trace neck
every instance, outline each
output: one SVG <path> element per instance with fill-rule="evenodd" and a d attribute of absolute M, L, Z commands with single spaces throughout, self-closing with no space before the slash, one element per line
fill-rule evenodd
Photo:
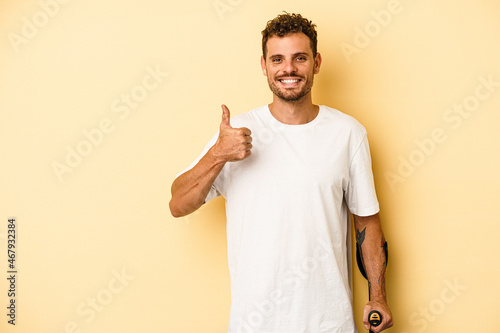
<path fill-rule="evenodd" d="M 274 95 L 273 98 L 273 102 L 269 106 L 271 113 L 276 119 L 282 123 L 290 125 L 296 125 L 305 124 L 315 119 L 319 112 L 319 106 L 312 103 L 311 93 L 309 93 L 300 100 L 292 102 L 285 101 Z"/>

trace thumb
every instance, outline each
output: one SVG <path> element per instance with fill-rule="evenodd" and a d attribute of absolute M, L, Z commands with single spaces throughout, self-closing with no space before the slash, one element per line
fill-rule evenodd
<path fill-rule="evenodd" d="M 231 128 L 230 121 L 230 112 L 226 105 L 223 104 L 222 107 L 222 111 L 223 111 L 222 115 L 222 119 L 220 127 L 223 128 Z"/>

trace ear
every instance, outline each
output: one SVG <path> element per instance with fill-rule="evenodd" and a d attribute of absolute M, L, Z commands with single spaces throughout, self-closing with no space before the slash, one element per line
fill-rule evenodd
<path fill-rule="evenodd" d="M 322 61 L 322 58 L 320 53 L 317 53 L 314 64 L 314 74 L 318 74 L 319 73 Z"/>
<path fill-rule="evenodd" d="M 261 65 L 263 73 L 263 75 L 267 76 L 266 61 L 262 55 L 261 58 Z"/>

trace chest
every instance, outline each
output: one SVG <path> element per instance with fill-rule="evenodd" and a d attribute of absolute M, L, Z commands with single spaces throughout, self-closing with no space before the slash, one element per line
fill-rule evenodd
<path fill-rule="evenodd" d="M 228 170 L 228 186 L 249 189 L 256 186 L 267 188 L 271 191 L 278 190 L 282 193 L 288 191 L 298 191 L 305 193 L 318 190 L 339 192 L 345 189 L 349 176 L 350 151 L 348 141 L 339 134 L 316 130 L 303 133 L 290 132 L 284 133 L 277 132 L 265 134 L 258 132 L 251 135 L 254 139 L 252 153 L 246 160 L 230 163 Z"/>

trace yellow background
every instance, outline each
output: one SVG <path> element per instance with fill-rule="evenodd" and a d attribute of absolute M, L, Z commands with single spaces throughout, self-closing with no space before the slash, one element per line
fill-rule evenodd
<path fill-rule="evenodd" d="M 199 153 L 219 126 L 222 102 L 236 115 L 269 102 L 272 97 L 259 65 L 261 32 L 267 21 L 284 11 L 301 13 L 317 24 L 323 65 L 314 85 L 314 103 L 329 105 L 355 117 L 368 129 L 374 172 L 385 233 L 389 242 L 388 295 L 396 323 L 391 332 L 496 332 L 498 328 L 499 270 L 500 138 L 499 132 L 500 80 L 500 4 L 495 0 L 307 1 L 219 0 L 167 1 L 27 0 L 20 2 L 0 1 L 0 13 L 0 250 L 0 331 L 5 333 L 122 332 L 222 333 L 226 331 L 230 301 L 223 199 L 216 199 L 191 216 L 175 220 L 168 211 L 171 182 Z M 17 325 L 7 325 L 7 218 L 17 217 Z M 354 277 L 356 319 L 361 333 L 361 310 L 367 298 L 366 283 L 357 270 Z M 80 147 L 87 154 L 59 177 L 53 165 L 66 163 L 68 151 Z M 127 114 L 114 112 L 122 97 L 133 92 L 142 100 Z M 93 133 L 103 122 L 102 138 L 96 133 L 91 147 L 83 132 Z M 451 108 L 465 102 L 471 110 L 460 115 Z M 156 84 L 148 78 L 148 70 L 162 73 Z M 480 79 L 493 81 L 487 89 Z M 42 3 L 54 6 L 44 11 Z M 145 79 L 150 89 L 141 88 Z"/>

